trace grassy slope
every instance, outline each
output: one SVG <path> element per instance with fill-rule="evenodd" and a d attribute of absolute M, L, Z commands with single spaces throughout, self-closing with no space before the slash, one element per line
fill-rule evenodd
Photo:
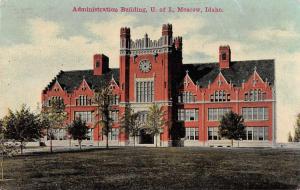
<path fill-rule="evenodd" d="M 96 150 L 84 152 L 62 153 L 36 155 L 28 156 L 21 156 L 5 161 L 6 178 L 13 178 L 14 180 L 1 183 L 1 187 L 12 189 L 113 189 L 200 189 L 214 188 L 231 189 L 295 189 L 300 183 L 300 150 L 260 149 L 221 149 L 199 148 L 122 148 L 124 149 Z"/>

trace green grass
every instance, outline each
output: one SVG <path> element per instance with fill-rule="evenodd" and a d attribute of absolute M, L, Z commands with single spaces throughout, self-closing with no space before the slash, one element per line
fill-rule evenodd
<path fill-rule="evenodd" d="M 82 152 L 77 152 L 46 154 L 24 156 L 20 156 L 4 161 L 5 171 L 5 177 L 15 179 L 10 181 L 2 182 L 0 188 L 9 189 L 126 189 L 295 189 L 300 187 L 300 151 L 289 149 L 229 149 L 207 148 L 121 148 L 120 149 L 100 150 L 93 150 Z"/>

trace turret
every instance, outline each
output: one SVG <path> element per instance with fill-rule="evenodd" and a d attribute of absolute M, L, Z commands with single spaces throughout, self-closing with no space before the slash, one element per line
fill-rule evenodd
<path fill-rule="evenodd" d="M 175 48 L 178 50 L 182 50 L 182 37 L 175 37 L 174 40 Z"/>
<path fill-rule="evenodd" d="M 172 24 L 163 24 L 162 29 L 162 35 L 163 41 L 163 45 L 171 45 L 172 43 L 172 34 L 173 36 L 172 28 Z"/>
<path fill-rule="evenodd" d="M 120 48 L 123 49 L 130 49 L 130 28 L 126 27 L 122 27 L 120 30 Z"/>

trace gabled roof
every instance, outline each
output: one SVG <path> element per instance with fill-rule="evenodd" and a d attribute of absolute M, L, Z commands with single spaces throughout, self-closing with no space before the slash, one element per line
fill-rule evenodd
<path fill-rule="evenodd" d="M 243 81 L 245 83 L 254 72 L 254 69 L 266 83 L 266 79 L 270 84 L 270 85 L 274 85 L 275 74 L 274 71 L 274 60 L 252 60 L 248 61 L 231 61 L 229 69 L 222 69 L 221 72 L 227 81 L 227 82 L 231 82 L 234 86 L 240 87 Z M 44 91 L 44 92 L 55 84 L 56 80 L 58 81 L 62 88 L 68 92 L 72 92 L 75 88 L 79 86 L 84 78 L 91 88 L 94 89 L 101 88 L 110 81 L 113 77 L 118 84 L 119 82 L 119 71 L 118 67 L 113 69 L 109 69 L 109 71 L 99 76 L 93 75 L 93 70 L 62 71 L 52 80 Z M 181 76 L 182 81 L 186 74 L 188 70 L 188 74 L 193 81 L 201 87 L 207 87 L 209 83 L 212 83 L 218 75 L 220 71 L 219 68 L 219 64 L 217 62 L 213 63 L 184 64 Z"/>
<path fill-rule="evenodd" d="M 274 60 L 250 60 L 248 61 L 232 61 L 230 64 L 230 68 L 226 69 L 222 69 L 221 71 L 226 80 L 236 86 L 240 87 L 242 84 L 242 82 L 246 82 L 250 76 L 254 73 L 255 67 L 258 74 L 266 83 L 266 79 L 271 85 L 274 85 L 275 74 L 274 71 Z M 189 75 L 195 83 L 202 87 L 207 87 L 210 81 L 212 83 L 219 73 L 220 72 L 218 63 L 204 63 L 200 64 L 183 64 L 182 79 L 185 75 L 185 71 L 187 70 L 189 71 Z"/>
<path fill-rule="evenodd" d="M 111 80 L 113 75 L 116 82 L 119 83 L 119 69 L 109 69 L 109 71 L 99 76 L 93 75 L 93 70 L 85 70 L 65 71 L 60 71 L 56 78 L 51 81 L 45 90 L 52 87 L 56 80 L 58 81 L 62 88 L 68 92 L 72 92 L 75 88 L 79 86 L 84 78 L 90 87 L 93 89 L 101 88 Z"/>

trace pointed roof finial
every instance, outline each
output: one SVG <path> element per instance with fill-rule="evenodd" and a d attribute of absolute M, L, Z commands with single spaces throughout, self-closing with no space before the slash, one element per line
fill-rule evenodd
<path fill-rule="evenodd" d="M 189 72 L 189 70 L 186 70 L 186 74 L 190 73 Z"/>
<path fill-rule="evenodd" d="M 254 71 L 258 70 L 257 69 L 256 65 L 255 67 L 254 65 Z"/>

